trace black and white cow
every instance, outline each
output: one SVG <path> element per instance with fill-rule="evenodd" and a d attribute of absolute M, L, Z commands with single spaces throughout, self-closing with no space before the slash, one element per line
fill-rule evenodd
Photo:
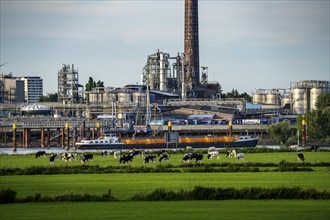
<path fill-rule="evenodd" d="M 213 159 L 211 158 L 215 157 L 219 160 L 220 159 L 220 155 L 218 151 L 212 151 L 208 152 L 208 154 L 207 158 L 209 159 Z"/>
<path fill-rule="evenodd" d="M 227 157 L 232 158 L 237 158 L 237 154 L 236 150 L 228 150 L 227 155 L 226 153 L 226 158 L 229 158 Z"/>
<path fill-rule="evenodd" d="M 300 161 L 304 162 L 305 159 L 303 154 L 302 153 L 298 153 L 297 156 L 298 161 Z"/>
<path fill-rule="evenodd" d="M 61 160 L 64 160 L 66 162 L 70 161 L 71 163 L 72 159 L 75 159 L 75 162 L 77 157 L 78 157 L 78 154 L 67 153 L 63 153 L 62 155 L 61 153 Z"/>
<path fill-rule="evenodd" d="M 119 163 L 123 163 L 124 164 L 129 162 L 130 160 L 132 163 L 133 156 L 131 155 L 124 155 L 120 157 Z"/>
<path fill-rule="evenodd" d="M 169 160 L 170 159 L 170 155 L 167 153 L 163 153 L 160 155 L 159 162 L 161 162 L 165 160 Z"/>
<path fill-rule="evenodd" d="M 37 151 L 35 157 L 37 158 L 42 156 L 46 157 L 46 152 L 44 151 Z"/>
<path fill-rule="evenodd" d="M 240 153 L 238 154 L 237 155 L 237 160 L 244 160 L 244 153 Z"/>
<path fill-rule="evenodd" d="M 111 155 L 109 154 L 111 153 L 105 150 L 103 151 L 101 151 L 101 155 L 102 157 L 107 156 Z"/>
<path fill-rule="evenodd" d="M 312 145 L 310 149 L 311 152 L 320 152 L 320 147 L 316 145 Z"/>
<path fill-rule="evenodd" d="M 203 155 L 202 154 L 198 152 L 199 153 L 192 153 L 191 160 L 195 159 L 197 164 L 198 161 L 199 162 L 201 163 L 203 159 Z"/>
<path fill-rule="evenodd" d="M 150 160 L 153 164 L 154 163 L 156 162 L 156 155 L 146 155 L 144 159 L 144 163 L 149 163 Z"/>
<path fill-rule="evenodd" d="M 129 155 L 134 156 L 132 157 L 138 156 L 136 157 L 140 158 L 141 154 L 143 158 L 143 151 L 137 150 L 130 150 L 129 153 Z"/>
<path fill-rule="evenodd" d="M 50 164 L 54 164 L 54 161 L 57 156 L 58 158 L 58 154 L 56 153 L 52 153 L 50 156 L 49 160 Z"/>
<path fill-rule="evenodd" d="M 163 150 L 165 149 L 159 151 L 157 156 L 159 157 L 164 154 L 167 154 L 167 150 Z"/>
<path fill-rule="evenodd" d="M 184 156 L 182 160 L 183 163 L 189 163 L 191 159 L 192 155 L 192 153 L 187 153 L 185 154 L 184 155 Z"/>
<path fill-rule="evenodd" d="M 81 163 L 84 165 L 88 160 L 92 160 L 93 162 L 93 154 L 83 154 L 85 153 L 81 154 L 80 159 L 81 159 Z"/>

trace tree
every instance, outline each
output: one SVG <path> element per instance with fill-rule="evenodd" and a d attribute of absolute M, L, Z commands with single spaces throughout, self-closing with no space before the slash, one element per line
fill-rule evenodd
<path fill-rule="evenodd" d="M 231 89 L 233 90 L 230 92 L 225 93 L 227 94 L 222 94 L 222 97 L 225 98 L 242 98 L 249 102 L 253 101 L 252 100 L 252 97 L 245 92 L 241 94 L 235 89 Z"/>
<path fill-rule="evenodd" d="M 56 93 L 51 94 L 53 93 L 47 93 L 47 96 L 41 96 L 38 101 L 41 102 L 57 102 L 58 100 L 58 94 Z"/>
<path fill-rule="evenodd" d="M 272 138 L 276 141 L 277 144 L 284 144 L 287 142 L 291 135 L 292 131 L 288 122 L 284 121 L 285 122 L 277 122 L 279 123 L 269 125 L 267 129 Z"/>
<path fill-rule="evenodd" d="M 327 94 L 323 93 L 325 94 L 320 94 L 317 98 L 315 106 L 316 110 L 306 112 L 304 116 L 306 121 L 307 131 L 308 140 L 311 141 L 317 141 L 317 142 L 323 139 L 323 140 L 330 139 L 330 94 Z M 298 131 L 302 131 L 302 115 L 298 115 L 297 120 L 296 127 Z"/>
<path fill-rule="evenodd" d="M 94 81 L 92 77 L 89 77 L 88 83 L 86 83 L 85 87 L 85 91 L 92 91 L 93 87 L 96 87 L 94 85 Z"/>
<path fill-rule="evenodd" d="M 318 110 L 322 111 L 326 108 L 330 106 L 330 94 L 326 93 L 323 93 L 319 95 L 316 100 L 315 106 L 316 110 Z"/>

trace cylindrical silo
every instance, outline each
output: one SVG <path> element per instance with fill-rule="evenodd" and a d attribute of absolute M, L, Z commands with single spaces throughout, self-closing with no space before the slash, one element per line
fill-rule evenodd
<path fill-rule="evenodd" d="M 133 98 L 133 103 L 146 103 L 147 101 L 147 94 L 143 92 L 135 92 L 132 94 Z"/>
<path fill-rule="evenodd" d="M 266 103 L 266 95 L 265 93 L 257 92 L 253 94 L 252 98 L 252 102 L 255 104 L 262 104 Z"/>
<path fill-rule="evenodd" d="M 280 98 L 279 93 L 275 92 L 271 92 L 267 94 L 266 97 L 266 104 L 276 105 L 280 105 Z"/>
<path fill-rule="evenodd" d="M 328 88 L 324 87 L 314 87 L 316 88 L 311 88 L 310 91 L 310 108 L 311 110 L 315 110 L 316 109 L 315 106 L 317 98 L 320 94 L 324 94 L 323 93 L 328 94 L 330 93 L 329 88 L 328 86 Z"/>
<path fill-rule="evenodd" d="M 112 92 L 107 92 L 103 94 L 103 101 L 107 103 L 109 103 L 117 101 L 117 97 L 116 93 Z"/>
<path fill-rule="evenodd" d="M 118 102 L 121 103 L 131 103 L 131 97 L 132 97 L 131 93 L 127 92 L 118 92 L 117 94 Z"/>
<path fill-rule="evenodd" d="M 302 114 L 306 113 L 309 109 L 310 105 L 309 104 L 309 88 L 305 88 L 299 87 L 293 89 L 292 97 L 293 107 L 293 114 Z"/>
<path fill-rule="evenodd" d="M 291 99 L 289 95 L 286 95 L 282 97 L 281 100 L 281 107 L 283 107 L 288 104 L 291 106 Z"/>
<path fill-rule="evenodd" d="M 121 112 L 118 112 L 116 116 L 116 120 L 117 118 L 116 122 L 116 126 L 119 127 L 123 127 L 123 124 L 125 120 L 126 114 Z"/>

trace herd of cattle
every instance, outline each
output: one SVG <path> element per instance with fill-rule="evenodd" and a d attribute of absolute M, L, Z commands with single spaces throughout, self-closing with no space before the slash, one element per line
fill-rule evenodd
<path fill-rule="evenodd" d="M 159 162 L 165 161 L 170 159 L 170 155 L 167 150 L 161 150 L 156 154 L 146 154 L 145 156 L 145 151 L 137 150 L 130 150 L 125 155 L 120 155 L 124 152 L 118 151 L 112 151 L 114 152 L 104 150 L 100 152 L 102 157 L 113 155 L 115 159 L 119 158 L 119 163 L 127 164 L 130 162 L 132 162 L 135 157 L 142 158 L 144 163 L 155 163 L 158 157 Z M 67 162 L 71 162 L 72 160 L 76 161 L 78 157 L 78 153 L 68 153 L 66 152 L 61 154 L 59 153 L 52 153 L 49 158 L 50 164 L 54 164 L 56 158 L 63 161 Z M 189 163 L 194 160 L 197 163 L 201 163 L 203 160 L 203 154 L 198 152 L 191 153 L 185 153 L 182 159 L 182 163 Z M 225 157 L 228 158 L 234 158 L 239 161 L 244 159 L 244 153 L 239 153 L 235 150 L 228 150 Z M 218 161 L 220 158 L 220 152 L 214 147 L 210 147 L 208 150 L 207 160 L 208 159 L 216 158 Z M 80 162 L 84 165 L 88 160 L 94 161 L 94 156 L 90 153 L 82 153 L 80 156 Z M 35 157 L 38 158 L 42 156 L 46 157 L 46 151 L 37 151 Z M 297 158 L 300 162 L 305 160 L 303 153 L 298 153 Z"/>

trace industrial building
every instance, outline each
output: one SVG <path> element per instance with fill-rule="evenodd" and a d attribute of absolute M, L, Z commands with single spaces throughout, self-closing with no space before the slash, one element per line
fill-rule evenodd
<path fill-rule="evenodd" d="M 302 81 L 291 82 L 290 88 L 284 89 L 257 89 L 253 94 L 253 104 L 260 104 L 262 109 L 272 108 L 281 109 L 285 108 L 290 110 L 290 113 L 296 115 L 300 114 L 304 114 L 308 111 L 315 110 L 315 106 L 316 100 L 319 95 L 323 93 L 330 94 L 330 81 L 312 80 L 300 80 Z"/>
<path fill-rule="evenodd" d="M 47 103 L 50 110 L 64 116 L 76 116 L 91 119 L 99 117 L 110 118 L 121 126 L 128 122 L 136 124 L 148 124 L 154 115 L 178 114 L 187 116 L 194 114 L 207 114 L 214 115 L 216 119 L 234 119 L 271 117 L 275 115 L 303 114 L 315 108 L 315 100 L 320 93 L 329 93 L 329 81 L 305 80 L 291 83 L 290 88 L 257 89 L 253 94 L 253 105 L 242 99 L 221 99 L 221 85 L 217 82 L 209 82 L 208 77 L 208 67 L 199 65 L 199 57 L 198 0 L 185 0 L 184 15 L 184 52 L 172 56 L 168 53 L 160 50 L 147 56 L 146 62 L 141 71 L 141 85 L 127 85 L 121 88 L 105 87 L 97 87 L 89 91 L 85 91 L 83 86 L 79 82 L 79 74 L 74 65 L 63 64 L 61 68 L 57 73 L 58 83 L 58 103 Z M 0 86 L 4 87 L 3 82 Z"/>
<path fill-rule="evenodd" d="M 0 77 L 0 103 L 19 103 L 24 102 L 24 82 L 22 81 L 11 78 Z"/>
<path fill-rule="evenodd" d="M 36 103 L 43 95 L 43 80 L 41 77 L 35 76 L 23 76 L 21 77 L 17 77 L 17 80 L 20 80 L 24 82 L 24 90 L 25 102 L 30 103 Z"/>
<path fill-rule="evenodd" d="M 79 79 L 78 70 L 74 69 L 74 65 L 70 66 L 70 65 L 63 64 L 61 69 L 58 72 L 58 102 L 65 104 L 69 104 L 78 103 L 82 102 L 83 98 L 80 92 L 78 91 L 82 91 L 83 86 L 79 84 Z"/>

